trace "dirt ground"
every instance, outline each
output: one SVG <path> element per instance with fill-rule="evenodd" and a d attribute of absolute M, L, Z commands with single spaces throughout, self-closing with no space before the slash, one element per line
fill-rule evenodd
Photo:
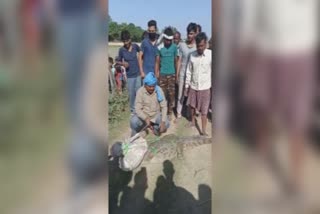
<path fill-rule="evenodd" d="M 302 191 L 300 194 L 295 196 L 289 192 L 286 192 L 285 180 L 289 174 L 288 148 L 287 141 L 281 138 L 274 142 L 274 155 L 271 162 L 264 162 L 245 146 L 240 144 L 236 139 L 228 138 L 218 144 L 214 144 L 212 156 L 213 166 L 213 180 L 215 191 L 213 202 L 214 206 L 213 213 L 220 213 L 227 214 L 238 213 L 242 214 L 269 213 L 276 213 L 289 214 L 293 213 L 302 214 L 313 214 L 320 213 L 319 187 L 320 171 L 319 165 L 320 161 L 319 154 L 312 146 L 308 146 L 306 150 L 306 157 L 304 165 Z"/>
<path fill-rule="evenodd" d="M 109 212 L 118 214 L 127 213 L 202 213 L 207 214 L 211 213 L 211 206 L 212 180 L 211 171 L 212 167 L 211 154 L 211 144 L 204 144 L 185 151 L 183 159 L 173 157 L 168 159 L 160 158 L 156 154 L 151 161 L 143 161 L 139 168 L 130 173 L 122 172 L 115 169 L 109 168 Z M 176 123 L 172 121 L 167 132 L 160 137 L 162 138 L 173 134 L 178 137 L 185 136 L 199 136 L 199 131 L 195 128 L 186 128 L 187 120 L 183 118 Z M 112 141 L 113 142 L 119 141 L 130 136 L 130 128 L 124 135 Z M 207 132 L 210 133 L 212 123 L 208 122 Z M 131 210 L 135 203 L 136 211 Z M 127 180 L 119 183 L 119 179 Z M 152 139 L 153 135 L 146 138 Z M 200 122 L 200 116 L 196 119 Z M 143 208 L 146 212 L 140 212 Z M 147 210 L 146 207 L 152 207 Z"/>
<path fill-rule="evenodd" d="M 102 182 L 91 188 L 88 192 L 77 199 L 72 201 L 67 193 L 68 179 L 62 166 L 57 166 L 43 177 L 46 188 L 45 194 L 39 196 L 35 202 L 44 206 L 40 209 L 30 211 L 25 208 L 18 213 L 73 213 L 68 211 L 73 204 L 80 204 L 81 212 L 72 212 L 88 214 L 113 213 L 119 214 L 126 213 L 195 213 L 204 214 L 215 213 L 229 214 L 236 213 L 244 214 L 269 213 L 279 213 L 316 214 L 320 213 L 319 204 L 319 181 L 320 177 L 319 158 L 319 153 L 311 147 L 308 148 L 304 174 L 305 181 L 304 188 L 305 209 L 301 210 L 295 207 L 300 205 L 287 202 L 282 192 L 279 180 L 266 165 L 253 161 L 254 157 L 248 149 L 232 138 L 222 139 L 217 143 L 202 145 L 194 148 L 185 153 L 184 159 L 172 158 L 167 160 L 155 159 L 149 162 L 145 162 L 137 169 L 130 173 L 122 172 L 115 169 L 109 163 L 109 188 L 106 181 Z M 198 134 L 197 130 L 193 130 L 184 128 L 185 120 L 178 124 L 173 126 L 166 135 L 174 133 L 179 136 L 186 135 L 192 136 Z M 286 152 L 284 143 L 278 145 L 277 151 L 279 156 L 284 157 Z M 127 126 L 127 131 L 111 141 L 125 139 L 130 134 Z M 287 163 L 283 159 L 284 169 Z M 159 212 L 153 212 L 155 207 Z M 48 198 L 50 205 L 48 209 Z M 109 198 L 106 196 L 109 191 Z M 115 180 L 121 183 L 114 182 Z"/>

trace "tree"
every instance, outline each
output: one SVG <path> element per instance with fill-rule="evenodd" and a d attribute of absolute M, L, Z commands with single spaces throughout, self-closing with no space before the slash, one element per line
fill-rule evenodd
<path fill-rule="evenodd" d="M 141 27 L 137 26 L 132 23 L 126 24 L 128 23 L 122 23 L 120 24 L 112 20 L 111 17 L 107 17 L 109 18 L 109 33 L 108 31 L 109 37 L 109 41 L 119 41 L 120 39 L 121 31 L 126 30 L 128 30 L 131 36 L 132 41 L 135 42 L 140 42 L 141 40 L 141 35 L 142 35 L 144 31 Z"/>
<path fill-rule="evenodd" d="M 109 37 L 109 41 L 113 41 L 119 39 L 120 33 L 118 24 L 115 22 L 111 21 L 109 24 L 109 31 L 108 33 Z"/>

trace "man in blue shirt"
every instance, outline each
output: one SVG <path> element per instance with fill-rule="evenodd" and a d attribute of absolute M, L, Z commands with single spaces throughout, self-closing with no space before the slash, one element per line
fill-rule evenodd
<path fill-rule="evenodd" d="M 142 79 L 143 77 L 150 72 L 154 73 L 155 65 L 157 50 L 157 24 L 155 20 L 150 20 L 148 23 L 148 38 L 146 38 L 142 41 L 141 46 L 141 51 L 139 55 L 139 64 L 141 75 Z"/>
<path fill-rule="evenodd" d="M 123 41 L 124 45 L 124 46 L 119 49 L 119 52 L 117 64 L 124 66 L 126 68 L 127 78 L 127 83 L 129 96 L 130 106 L 131 113 L 133 114 L 135 110 L 134 103 L 135 105 L 135 99 L 137 90 L 141 87 L 141 73 L 138 64 L 138 55 L 140 51 L 140 47 L 136 44 L 132 44 L 131 42 L 131 38 L 130 33 L 126 30 L 125 30 L 121 32 L 121 40 Z"/>

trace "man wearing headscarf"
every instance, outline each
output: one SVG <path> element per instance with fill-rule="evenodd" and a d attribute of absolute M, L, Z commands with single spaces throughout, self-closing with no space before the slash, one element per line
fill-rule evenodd
<path fill-rule="evenodd" d="M 172 120 L 173 110 L 175 106 L 175 85 L 177 77 L 178 59 L 178 51 L 177 47 L 173 42 L 174 35 L 173 31 L 171 27 L 167 27 L 164 31 L 164 40 L 163 44 L 158 47 L 158 51 L 156 55 L 155 74 L 159 80 L 159 84 L 165 94 L 168 104 L 168 112 L 169 120 Z"/>
<path fill-rule="evenodd" d="M 146 126 L 150 127 L 156 135 L 158 135 L 166 131 L 169 127 L 169 121 L 167 115 L 167 102 L 165 98 L 164 94 L 161 88 L 157 84 L 157 79 L 152 71 L 145 76 L 144 81 L 144 85 L 137 92 L 135 103 L 135 111 L 136 109 L 135 115 L 133 115 L 130 122 L 130 126 L 132 130 L 132 136 L 139 132 Z"/>

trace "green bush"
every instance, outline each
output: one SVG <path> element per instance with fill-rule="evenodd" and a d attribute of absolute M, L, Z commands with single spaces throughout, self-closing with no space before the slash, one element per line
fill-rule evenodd
<path fill-rule="evenodd" d="M 121 94 L 116 94 L 109 96 L 108 102 L 109 104 L 109 124 L 112 126 L 118 123 L 122 118 L 126 110 L 128 110 L 129 106 L 129 99 L 127 91 L 125 91 Z"/>

